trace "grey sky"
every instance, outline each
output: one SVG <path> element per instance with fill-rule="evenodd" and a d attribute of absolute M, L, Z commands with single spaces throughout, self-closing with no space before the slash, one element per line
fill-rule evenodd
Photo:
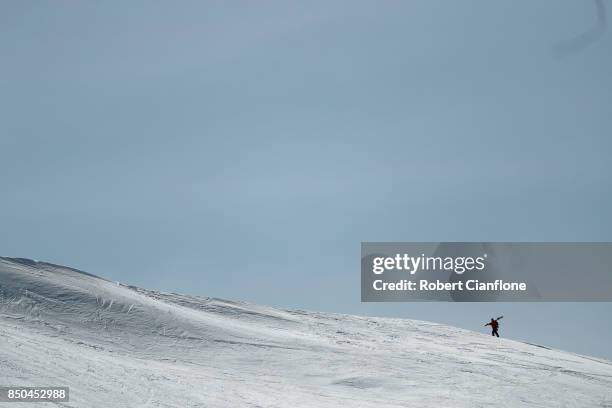
<path fill-rule="evenodd" d="M 612 241 L 612 141 L 612 42 L 608 31 L 581 48 L 560 56 L 556 50 L 597 24 L 595 5 L 584 0 L 516 1 L 323 1 L 71 2 L 3 1 L 0 5 L 0 211 L 0 254 L 40 259 L 76 267 L 113 279 L 152 288 L 316 310 L 401 316 L 444 322 L 476 330 L 492 315 L 506 314 L 503 335 L 612 359 L 610 304 L 359 304 L 359 255 L 360 241 Z"/>

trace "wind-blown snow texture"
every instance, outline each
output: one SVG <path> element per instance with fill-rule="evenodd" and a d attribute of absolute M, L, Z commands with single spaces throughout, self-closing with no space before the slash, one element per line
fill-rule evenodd
<path fill-rule="evenodd" d="M 230 301 L 146 290 L 112 282 L 69 268 L 22 259 L 0 258 L 0 385 L 70 386 L 70 407 L 462 407 L 502 406 L 507 407 L 612 407 L 612 362 L 600 360 L 428 322 L 284 310 Z M 31 406 L 52 406 L 48 402 Z"/>

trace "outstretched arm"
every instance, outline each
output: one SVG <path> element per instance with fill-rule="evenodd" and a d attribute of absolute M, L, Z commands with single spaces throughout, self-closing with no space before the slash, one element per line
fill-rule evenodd
<path fill-rule="evenodd" d="M 491 325 L 491 323 L 487 323 L 483 326 L 487 326 Z"/>
<path fill-rule="evenodd" d="M 499 317 L 498 316 L 496 320 L 499 320 L 503 318 L 503 315 Z"/>

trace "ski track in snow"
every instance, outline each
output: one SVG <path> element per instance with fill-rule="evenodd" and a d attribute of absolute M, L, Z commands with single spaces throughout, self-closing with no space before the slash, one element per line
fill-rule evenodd
<path fill-rule="evenodd" d="M 412 320 L 368 317 L 276 309 L 239 302 L 146 290 L 112 282 L 69 268 L 22 259 L 0 258 L 0 385 L 70 386 L 70 403 L 20 403 L 19 407 L 33 406 L 98 407 L 482 407 L 494 405 L 504 407 L 612 407 L 612 362 L 583 356 L 437 324 Z"/>

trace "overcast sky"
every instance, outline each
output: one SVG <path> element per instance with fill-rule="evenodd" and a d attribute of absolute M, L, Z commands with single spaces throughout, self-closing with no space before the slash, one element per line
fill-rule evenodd
<path fill-rule="evenodd" d="M 516 1 L 284 1 L 0 2 L 0 255 L 34 258 L 76 267 L 111 279 L 150 288 L 313 310 L 410 317 L 447 323 L 485 332 L 482 324 L 493 315 L 505 314 L 501 335 L 612 359 L 610 304 L 360 304 L 360 241 L 612 241 L 612 39 L 596 15 L 595 2 L 582 0 Z"/>

